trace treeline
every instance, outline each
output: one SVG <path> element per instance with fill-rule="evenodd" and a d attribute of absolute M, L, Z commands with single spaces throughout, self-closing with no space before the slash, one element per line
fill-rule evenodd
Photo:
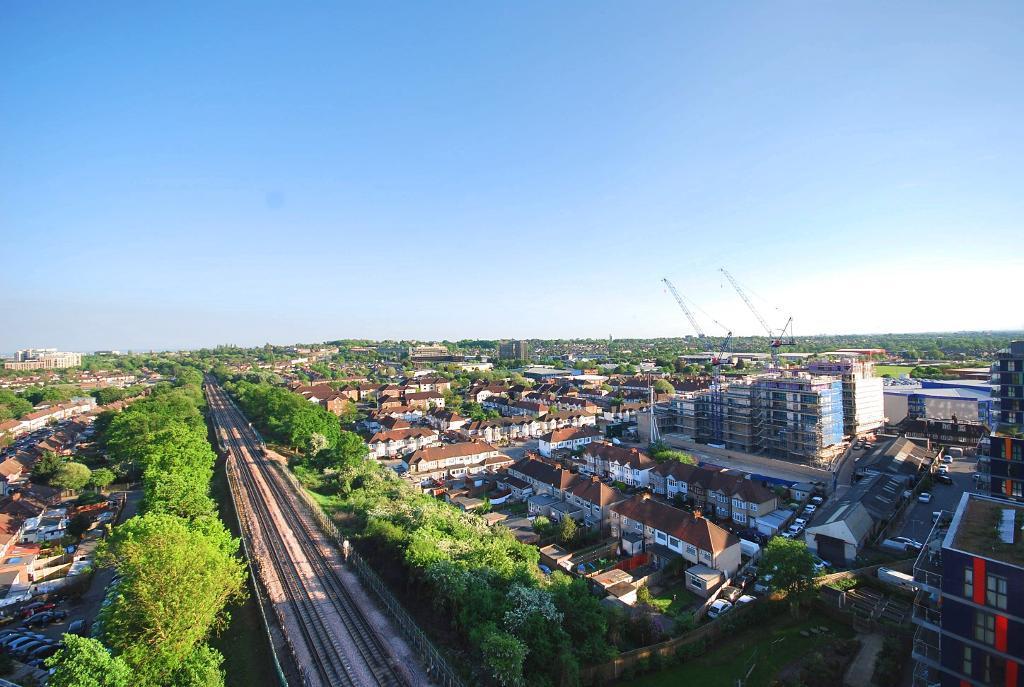
<path fill-rule="evenodd" d="M 49 661 L 55 671 L 49 682 L 52 687 L 95 685 L 105 687 L 217 687 L 223 684 L 222 657 L 206 640 L 226 623 L 225 606 L 244 597 L 245 571 L 238 555 L 239 541 L 231 536 L 217 516 L 209 491 L 215 459 L 202 413 L 201 373 L 192 369 L 179 377 L 177 386 L 157 385 L 149 398 L 136 402 L 110 419 L 104 430 L 104 443 L 113 461 L 134 465 L 143 478 L 144 496 L 141 513 L 115 528 L 98 553 L 98 563 L 114 566 L 120 577 L 98 619 L 97 639 L 67 639 L 66 648 Z"/>
<path fill-rule="evenodd" d="M 225 389 L 235 397 L 251 420 L 261 428 L 266 438 L 294 449 L 309 449 L 314 436 L 323 437 L 324 445 L 315 448 L 334 448 L 341 437 L 341 427 L 338 418 L 317 404 L 313 403 L 285 388 L 262 382 L 256 383 L 244 381 L 224 383 Z"/>
<path fill-rule="evenodd" d="M 359 521 L 352 534 L 362 540 L 360 548 L 391 580 L 403 580 L 407 598 L 431 599 L 436 617 L 447 619 L 461 649 L 468 647 L 469 663 L 483 672 L 473 677 L 476 684 L 563 686 L 579 685 L 579 667 L 607 660 L 612 654 L 605 613 L 582 581 L 559 573 L 543 579 L 538 570 L 539 554 L 537 548 L 520 543 L 508 530 L 489 528 L 479 516 L 465 513 L 445 502 L 417 493 L 375 462 L 328 450 L 322 463 L 328 466 L 330 492 Z"/>

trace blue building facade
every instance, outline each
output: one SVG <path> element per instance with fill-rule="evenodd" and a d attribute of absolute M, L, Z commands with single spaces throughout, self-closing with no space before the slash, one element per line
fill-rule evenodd
<path fill-rule="evenodd" d="M 1001 498 L 1024 502 L 1024 341 L 1013 341 L 1010 347 L 999 352 L 991 368 L 991 375 L 993 402 L 992 421 L 993 431 L 989 438 L 989 453 L 990 493 Z"/>
<path fill-rule="evenodd" d="M 1024 687 L 1024 587 L 1024 544 L 1020 527 L 1024 520 L 1024 506 L 975 494 L 964 494 L 954 514 L 946 513 L 936 524 L 915 565 L 914 576 L 920 587 L 915 602 L 913 620 L 917 627 L 913 648 L 915 685 L 950 687 Z M 1003 529 L 993 523 L 1006 523 Z"/>

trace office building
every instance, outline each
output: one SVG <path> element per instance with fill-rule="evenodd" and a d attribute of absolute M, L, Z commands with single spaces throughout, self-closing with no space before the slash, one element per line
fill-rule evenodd
<path fill-rule="evenodd" d="M 1021 687 L 1024 683 L 1024 585 L 1024 505 L 971 493 L 964 493 L 954 513 L 945 511 L 940 515 L 914 565 L 914 580 L 918 587 L 912 617 L 916 628 L 912 653 L 915 662 L 914 683 L 917 687 Z"/>

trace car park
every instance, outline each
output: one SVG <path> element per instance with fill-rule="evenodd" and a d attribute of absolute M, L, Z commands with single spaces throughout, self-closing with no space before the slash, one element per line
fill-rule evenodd
<path fill-rule="evenodd" d="M 927 492 L 923 492 L 918 495 L 918 501 L 921 503 L 929 503 L 932 497 L 931 493 Z"/>
<path fill-rule="evenodd" d="M 707 612 L 707 616 L 711 619 L 714 619 L 726 613 L 732 609 L 732 604 L 729 602 L 722 599 L 718 599 L 712 603 Z"/>

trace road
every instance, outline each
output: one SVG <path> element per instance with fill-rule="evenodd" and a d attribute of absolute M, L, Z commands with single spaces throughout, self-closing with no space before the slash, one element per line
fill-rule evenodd
<path fill-rule="evenodd" d="M 352 573 L 344 569 L 340 555 L 284 476 L 272 452 L 267 451 L 247 420 L 217 384 L 207 382 L 206 390 L 218 440 L 227 451 L 227 469 L 253 562 L 274 609 L 305 684 L 312 687 L 334 685 L 397 687 L 428 684 L 428 679 L 408 645 L 383 614 L 371 605 L 370 598 Z"/>
<path fill-rule="evenodd" d="M 950 474 L 954 483 L 950 485 L 936 482 L 931 489 L 932 499 L 930 503 L 915 502 L 908 509 L 900 535 L 923 542 L 932 528 L 932 512 L 944 510 L 954 511 L 963 493 L 974 489 L 973 474 L 975 469 L 976 457 L 962 457 L 954 460 L 950 466 Z"/>

